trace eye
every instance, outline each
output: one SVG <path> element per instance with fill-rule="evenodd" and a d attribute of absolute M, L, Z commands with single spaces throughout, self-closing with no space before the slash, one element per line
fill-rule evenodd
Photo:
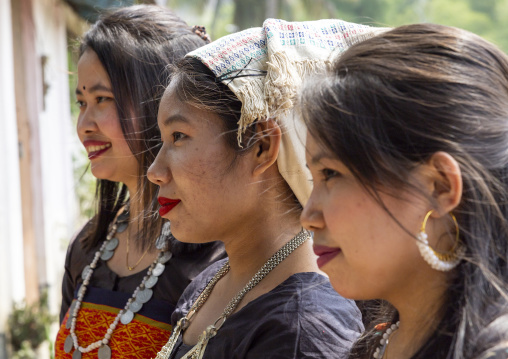
<path fill-rule="evenodd" d="M 79 108 L 84 107 L 86 105 L 84 101 L 77 100 L 76 103 Z"/>
<path fill-rule="evenodd" d="M 106 101 L 110 99 L 111 98 L 103 96 L 100 96 L 96 97 L 96 99 L 97 103 L 101 103 Z"/>
<path fill-rule="evenodd" d="M 340 174 L 339 172 L 328 168 L 325 168 L 320 171 L 322 175 L 324 181 L 327 181 L 335 177 L 341 176 L 341 172 Z"/>
<path fill-rule="evenodd" d="M 180 132 L 176 131 L 175 132 L 174 131 L 172 135 L 173 137 L 173 142 L 176 142 L 186 137 L 186 135 Z"/>

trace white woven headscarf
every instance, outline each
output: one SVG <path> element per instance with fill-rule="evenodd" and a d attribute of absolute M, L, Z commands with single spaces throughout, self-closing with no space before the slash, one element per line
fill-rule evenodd
<path fill-rule="evenodd" d="M 301 204 L 305 205 L 311 192 L 310 175 L 305 166 L 305 149 L 306 129 L 300 115 L 296 113 L 293 107 L 303 80 L 310 75 L 325 71 L 336 56 L 352 45 L 387 30 L 386 28 L 375 28 L 334 19 L 304 22 L 290 22 L 274 19 L 267 19 L 262 27 L 249 29 L 223 37 L 186 55 L 200 60 L 225 84 L 229 87 L 242 103 L 241 117 L 239 121 L 238 141 L 251 123 L 269 118 L 275 118 L 283 132 L 281 146 L 277 161 L 279 171 L 294 193 Z"/>

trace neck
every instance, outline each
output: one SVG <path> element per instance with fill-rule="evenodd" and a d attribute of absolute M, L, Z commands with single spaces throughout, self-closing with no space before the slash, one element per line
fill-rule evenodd
<path fill-rule="evenodd" d="M 224 241 L 226 251 L 229 257 L 230 267 L 229 278 L 232 282 L 245 283 L 260 269 L 267 260 L 285 244 L 298 234 L 301 229 L 299 222 L 293 219 L 287 220 L 282 220 L 276 216 L 262 220 L 254 220 L 254 223 L 244 229 L 242 234 L 236 232 L 234 238 Z"/>
<path fill-rule="evenodd" d="M 410 358 L 422 347 L 435 331 L 442 318 L 443 314 L 441 309 L 446 300 L 446 275 L 442 273 L 433 272 L 432 280 L 423 281 L 413 280 L 411 286 L 403 292 L 407 294 L 389 300 L 395 307 L 399 314 L 400 327 L 390 340 L 389 349 L 389 358 Z"/>

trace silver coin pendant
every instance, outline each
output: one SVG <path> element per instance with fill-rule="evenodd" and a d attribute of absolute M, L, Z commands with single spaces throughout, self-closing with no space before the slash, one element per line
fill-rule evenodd
<path fill-rule="evenodd" d="M 107 345 L 103 345 L 99 348 L 98 353 L 98 358 L 101 359 L 110 359 L 111 357 L 111 348 Z"/>
<path fill-rule="evenodd" d="M 88 274 L 88 273 L 91 269 L 90 265 L 87 265 L 83 270 L 81 276 L 83 281 L 85 280 Z"/>
<path fill-rule="evenodd" d="M 115 250 L 119 243 L 119 242 L 118 238 L 115 237 L 108 241 L 105 247 L 106 250 L 113 251 Z"/>
<path fill-rule="evenodd" d="M 145 289 L 138 292 L 136 296 L 136 301 L 137 301 L 144 304 L 150 300 L 153 294 L 153 293 L 152 289 L 146 288 Z"/>
<path fill-rule="evenodd" d="M 171 258 L 172 257 L 172 253 L 169 251 L 164 251 L 161 256 L 158 258 L 158 262 L 164 264 L 168 262 Z"/>
<path fill-rule="evenodd" d="M 68 335 L 65 341 L 64 346 L 64 350 L 66 353 L 70 353 L 72 351 L 74 344 L 73 345 L 73 340 L 71 335 Z"/>
<path fill-rule="evenodd" d="M 125 211 L 117 217 L 117 223 L 127 221 L 129 218 L 129 213 Z"/>
<path fill-rule="evenodd" d="M 121 323 L 125 325 L 129 324 L 132 320 L 134 318 L 134 314 L 132 311 L 128 310 L 124 313 L 123 313 L 120 319 Z"/>
<path fill-rule="evenodd" d="M 165 265 L 161 263 L 157 263 L 155 267 L 152 271 L 152 275 L 156 276 L 160 276 L 164 271 L 165 267 Z"/>
<path fill-rule="evenodd" d="M 123 222 L 125 223 L 120 223 L 117 227 L 116 233 L 117 231 L 117 233 L 121 233 L 123 232 L 127 229 L 128 225 L 128 223 L 127 223 Z"/>
<path fill-rule="evenodd" d="M 72 318 L 77 301 L 75 300 L 73 300 L 69 309 L 68 313 L 69 313 L 66 324 L 66 328 L 69 329 L 71 328 Z"/>
<path fill-rule="evenodd" d="M 147 280 L 145 283 L 145 288 L 150 288 L 154 287 L 158 280 L 158 276 L 151 275 Z"/>
<path fill-rule="evenodd" d="M 133 313 L 137 313 L 143 307 L 143 303 L 141 303 L 137 301 L 133 301 L 129 306 L 129 310 L 133 312 Z"/>
<path fill-rule="evenodd" d="M 81 353 L 78 349 L 75 349 L 75 350 L 72 356 L 72 359 L 81 359 L 82 354 Z"/>
<path fill-rule="evenodd" d="M 105 261 L 107 261 L 112 258 L 112 257 L 114 253 L 114 251 L 106 250 L 102 253 L 102 254 L 100 258 Z"/>

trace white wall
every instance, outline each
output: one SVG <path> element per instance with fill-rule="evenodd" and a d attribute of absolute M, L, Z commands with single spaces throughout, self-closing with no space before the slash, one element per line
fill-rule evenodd
<path fill-rule="evenodd" d="M 39 132 L 40 138 L 44 220 L 44 241 L 39 242 L 40 255 L 44 257 L 40 262 L 44 263 L 46 276 L 40 284 L 49 286 L 50 304 L 53 312 L 58 312 L 60 303 L 60 290 L 65 254 L 69 240 L 74 232 L 78 207 L 77 208 L 73 176 L 72 157 L 73 149 L 76 144 L 77 140 L 70 115 L 70 104 L 67 62 L 67 47 L 65 17 L 65 9 L 59 0 L 39 0 L 33 2 L 33 15 L 36 31 L 35 45 L 38 56 L 47 56 L 47 62 L 44 70 L 45 78 L 45 83 L 49 86 L 44 101 L 45 107 L 39 114 Z"/>
<path fill-rule="evenodd" d="M 11 312 L 13 300 L 18 301 L 25 297 L 24 275 L 23 268 L 23 237 L 21 213 L 21 197 L 19 179 L 19 166 L 18 141 L 14 92 L 14 75 L 11 15 L 10 0 L 0 0 L 0 134 L 0 183 L 0 329 L 0 337 L 5 333 L 5 326 L 8 314 Z M 5 356 L 5 349 L 1 342 L 6 337 L 2 337 L 0 343 L 0 359 Z"/>

